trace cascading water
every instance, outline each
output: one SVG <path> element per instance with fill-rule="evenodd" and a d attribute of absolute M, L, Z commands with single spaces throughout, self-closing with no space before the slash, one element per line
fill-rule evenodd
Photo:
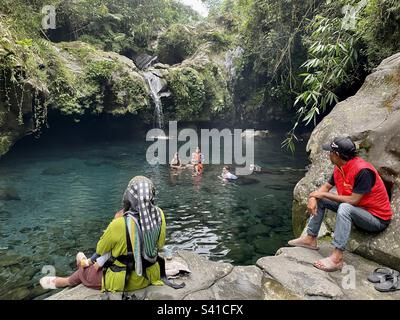
<path fill-rule="evenodd" d="M 236 76 L 236 71 L 235 60 L 241 57 L 244 51 L 244 49 L 239 46 L 234 49 L 229 50 L 226 54 L 225 60 L 225 64 L 227 71 L 228 69 L 229 79 L 232 83 Z"/>
<path fill-rule="evenodd" d="M 148 71 L 143 73 L 143 75 L 147 82 L 150 90 L 151 96 L 155 105 L 155 122 L 158 128 L 162 129 L 164 125 L 163 120 L 163 114 L 161 98 L 160 93 L 164 86 L 161 78 L 157 76 L 158 75 L 151 71 Z"/>

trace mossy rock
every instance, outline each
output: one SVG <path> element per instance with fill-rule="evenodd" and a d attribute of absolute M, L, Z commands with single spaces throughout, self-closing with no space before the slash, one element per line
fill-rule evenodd
<path fill-rule="evenodd" d="M 0 156 L 1 156 L 8 152 L 10 147 L 11 147 L 13 143 L 11 137 L 12 136 L 6 135 L 0 135 Z"/>
<path fill-rule="evenodd" d="M 191 29 L 184 25 L 180 24 L 175 24 L 170 27 L 163 33 L 159 36 L 157 46 L 157 54 L 161 63 L 172 64 L 180 63 L 192 54 L 193 54 L 197 46 L 196 38 L 194 38 L 194 33 Z"/>
<path fill-rule="evenodd" d="M 7 116 L 7 112 L 3 111 L 0 111 L 0 128 L 3 127 L 6 123 Z"/>
<path fill-rule="evenodd" d="M 2 296 L 3 299 L 17 300 L 21 300 L 26 299 L 30 296 L 30 290 L 24 287 L 16 287 L 18 288 L 13 288 L 9 290 L 3 295 Z"/>
<path fill-rule="evenodd" d="M 8 254 L 6 255 L 2 255 L 0 261 L 0 267 L 3 268 L 14 266 L 19 264 L 23 262 L 23 258 L 21 256 L 14 254 Z"/>
<path fill-rule="evenodd" d="M 201 75 L 194 69 L 190 67 L 179 67 L 175 68 L 171 68 L 167 76 L 168 84 L 173 96 L 175 107 L 175 113 L 177 120 L 190 120 L 200 117 L 203 111 L 203 107 L 205 103 L 206 95 L 204 84 Z"/>
<path fill-rule="evenodd" d="M 57 45 L 60 54 L 53 53 L 53 59 L 51 77 L 51 95 L 48 103 L 53 108 L 59 110 L 61 114 L 79 116 L 86 114 L 92 114 L 109 113 L 115 115 L 134 114 L 149 105 L 149 97 L 145 81 L 139 74 L 135 65 L 130 59 L 111 52 L 105 52 L 79 41 L 67 43 L 61 43 Z"/>

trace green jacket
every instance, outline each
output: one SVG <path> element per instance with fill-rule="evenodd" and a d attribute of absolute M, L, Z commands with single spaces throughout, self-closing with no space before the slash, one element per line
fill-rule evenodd
<path fill-rule="evenodd" d="M 125 222 L 123 216 L 112 221 L 107 228 L 100 239 L 97 244 L 96 252 L 101 255 L 111 251 L 112 256 L 116 257 L 127 254 L 126 231 Z M 146 287 L 150 285 L 164 285 L 160 278 L 160 268 L 158 262 L 145 270 L 148 279 L 142 276 L 137 275 L 135 271 L 132 272 L 127 284 L 125 291 L 132 291 Z M 106 274 L 106 283 L 104 283 L 104 276 L 102 280 L 102 291 L 119 292 L 124 291 L 125 277 L 125 271 L 114 272 L 108 267 Z M 161 209 L 162 222 L 160 235 L 158 241 L 158 248 L 161 250 L 165 243 L 166 233 L 166 224 L 163 211 Z M 115 260 L 115 264 L 124 268 L 125 265 Z"/>

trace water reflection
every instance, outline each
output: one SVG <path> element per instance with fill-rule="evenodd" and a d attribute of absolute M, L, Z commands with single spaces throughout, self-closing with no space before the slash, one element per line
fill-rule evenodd
<path fill-rule="evenodd" d="M 89 254 L 94 251 L 96 242 L 114 214 L 121 206 L 122 194 L 131 177 L 138 175 L 145 175 L 152 179 L 156 187 L 157 204 L 164 209 L 167 221 L 167 243 L 174 250 L 191 250 L 215 260 L 221 260 L 239 264 L 252 264 L 261 256 L 272 254 L 292 236 L 291 225 L 291 207 L 293 186 L 304 174 L 302 170 L 306 163 L 306 155 L 299 153 L 294 157 L 281 151 L 280 147 L 281 137 L 255 142 L 256 163 L 271 169 L 273 173 L 250 176 L 231 183 L 223 183 L 216 177 L 221 173 L 222 165 L 207 165 L 202 176 L 192 177 L 192 170 L 170 171 L 168 166 L 150 166 L 145 160 L 145 151 L 148 145 L 142 139 L 132 140 L 104 140 L 76 143 L 63 144 L 58 141 L 42 139 L 39 143 L 26 142 L 19 145 L 0 161 L 0 298 L 24 299 L 38 297 L 44 293 L 38 284 L 43 264 L 55 265 L 58 275 L 66 275 L 73 271 L 75 254 L 79 249 Z"/>

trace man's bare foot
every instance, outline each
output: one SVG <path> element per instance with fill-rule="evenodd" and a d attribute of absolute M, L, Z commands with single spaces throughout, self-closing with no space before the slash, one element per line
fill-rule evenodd
<path fill-rule="evenodd" d="M 314 250 L 318 250 L 319 249 L 317 245 L 317 238 L 309 235 L 306 235 L 306 236 L 295 239 L 288 242 L 289 245 L 295 247 L 302 247 Z"/>
<path fill-rule="evenodd" d="M 343 268 L 343 260 L 339 260 L 339 261 L 335 259 L 334 255 L 331 255 L 331 256 L 324 259 L 319 260 L 314 263 L 314 266 L 319 269 L 327 272 L 331 272 L 335 271 L 340 270 Z"/>

